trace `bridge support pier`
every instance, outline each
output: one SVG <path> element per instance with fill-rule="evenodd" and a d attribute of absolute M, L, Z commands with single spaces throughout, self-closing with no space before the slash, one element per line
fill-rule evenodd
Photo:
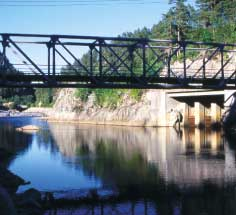
<path fill-rule="evenodd" d="M 198 127 L 202 125 L 204 125 L 205 109 L 205 108 L 200 102 L 196 102 L 194 103 L 195 113 L 195 126 Z"/>
<path fill-rule="evenodd" d="M 219 123 L 221 119 L 221 109 L 219 105 L 215 103 L 211 103 L 211 122 L 212 124 L 217 123 Z"/>
<path fill-rule="evenodd" d="M 189 105 L 186 103 L 181 103 L 181 107 L 183 115 L 183 122 L 182 122 L 184 127 L 189 126 Z"/>
<path fill-rule="evenodd" d="M 220 145 L 221 137 L 220 133 L 218 132 L 212 132 L 211 135 L 211 152 L 214 156 L 215 155 L 217 154 L 217 150 Z"/>
<path fill-rule="evenodd" d="M 203 132 L 199 129 L 195 128 L 195 133 L 194 138 L 195 136 L 194 141 L 195 155 L 199 155 L 201 150 L 201 146 L 203 142 L 204 144 L 204 132 Z"/>

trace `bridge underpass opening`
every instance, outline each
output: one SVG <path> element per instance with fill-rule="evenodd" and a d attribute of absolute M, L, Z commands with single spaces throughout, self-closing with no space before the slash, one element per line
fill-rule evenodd
<path fill-rule="evenodd" d="M 220 123 L 221 121 L 222 116 L 224 112 L 224 105 L 225 97 L 223 92 L 211 92 L 209 96 L 208 92 L 206 92 L 202 91 L 200 92 L 194 92 L 176 93 L 168 95 L 177 102 L 181 108 L 181 109 L 183 116 L 183 122 L 184 126 L 195 127 L 204 126 L 209 127 L 216 124 Z"/>

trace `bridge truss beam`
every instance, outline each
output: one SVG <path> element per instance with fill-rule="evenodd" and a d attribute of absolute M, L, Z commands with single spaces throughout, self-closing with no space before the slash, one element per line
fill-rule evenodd
<path fill-rule="evenodd" d="M 101 37 L 64 35 L 15 34 L 0 34 L 2 38 L 0 42 L 0 87 L 77 87 L 100 88 L 141 88 L 145 89 L 154 88 L 193 88 L 216 89 L 225 89 L 223 88 L 235 89 L 236 83 L 236 44 L 209 43 L 185 41 L 155 40 L 151 39 L 139 38 Z"/>

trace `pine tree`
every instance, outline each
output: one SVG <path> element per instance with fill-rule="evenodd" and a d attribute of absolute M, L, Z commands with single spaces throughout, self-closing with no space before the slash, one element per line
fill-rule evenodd
<path fill-rule="evenodd" d="M 227 42 L 231 37 L 231 40 L 234 36 L 235 25 L 236 19 L 235 13 L 236 11 L 236 0 L 196 0 L 196 3 L 198 7 L 199 19 L 199 24 L 200 22 L 199 28 L 203 27 L 204 29 L 208 29 L 208 31 L 212 33 L 213 36 L 213 40 L 218 41 L 223 41 Z"/>
<path fill-rule="evenodd" d="M 171 33 L 175 35 L 175 36 L 178 41 L 185 40 L 187 37 L 188 33 L 191 29 L 192 28 L 191 23 L 192 25 L 191 13 L 195 10 L 189 5 L 187 5 L 185 4 L 186 0 L 170 0 L 169 3 L 174 5 L 173 6 L 168 13 L 169 16 L 167 20 L 171 20 Z"/>

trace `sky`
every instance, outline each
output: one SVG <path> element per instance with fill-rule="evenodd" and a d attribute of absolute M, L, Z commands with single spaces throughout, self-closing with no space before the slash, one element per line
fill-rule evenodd
<path fill-rule="evenodd" d="M 0 0 L 0 33 L 12 33 L 57 34 L 93 36 L 116 36 L 128 31 L 131 32 L 139 28 L 147 27 L 150 28 L 155 24 L 159 22 L 163 14 L 167 12 L 170 7 L 168 3 L 169 0 L 92 0 L 42 0 Z M 42 56 L 34 49 L 28 49 L 35 58 L 42 59 Z M 24 5 L 32 5 L 36 5 L 58 5 L 56 6 L 21 6 Z M 64 4 L 70 4 L 70 6 L 57 6 Z M 10 5 L 18 5 L 16 6 L 8 6 Z"/>
<path fill-rule="evenodd" d="M 35 3 L 18 0 L 15 1 L 11 0 L 6 1 L 0 0 L 0 33 L 28 33 L 63 34 L 88 35 L 107 36 L 116 36 L 124 32 L 131 31 L 145 26 L 150 28 L 154 24 L 158 23 L 164 13 L 166 13 L 170 7 L 167 0 L 161 0 L 157 1 L 153 0 L 116 0 L 111 3 L 108 2 L 104 3 L 103 0 L 92 1 L 87 5 L 61 6 L 40 6 L 36 7 L 18 6 L 3 6 L 6 5 L 45 4 L 42 0 L 30 0 Z M 58 5 L 65 4 L 66 0 L 62 1 L 59 3 L 52 3 L 57 0 L 52 0 L 46 4 L 56 4 Z M 78 3 L 70 3 L 74 5 Z M 81 1 L 86 3 L 86 0 Z"/>

